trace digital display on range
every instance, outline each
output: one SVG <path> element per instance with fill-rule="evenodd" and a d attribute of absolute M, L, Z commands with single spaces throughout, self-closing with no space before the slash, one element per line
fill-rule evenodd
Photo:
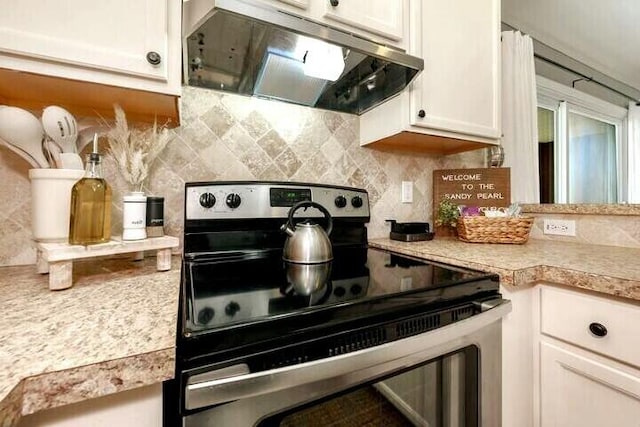
<path fill-rule="evenodd" d="M 286 188 L 270 188 L 270 205 L 273 207 L 290 207 L 301 201 L 312 201 L 311 196 L 311 189 Z"/>

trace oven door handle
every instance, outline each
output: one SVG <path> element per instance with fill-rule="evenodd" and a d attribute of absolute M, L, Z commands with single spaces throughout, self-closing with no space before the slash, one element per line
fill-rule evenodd
<path fill-rule="evenodd" d="M 187 381 L 185 397 L 185 409 L 191 410 L 232 401 L 271 393 L 293 387 L 337 377 L 359 370 L 368 369 L 383 364 L 387 373 L 425 361 L 423 357 L 433 358 L 431 349 L 459 340 L 499 320 L 511 311 L 511 301 L 502 299 L 481 303 L 483 312 L 471 317 L 428 332 L 377 346 L 332 357 L 260 372 L 247 373 L 246 365 L 238 365 L 238 370 L 223 368 L 216 379 L 216 371 L 203 373 L 192 376 Z"/>

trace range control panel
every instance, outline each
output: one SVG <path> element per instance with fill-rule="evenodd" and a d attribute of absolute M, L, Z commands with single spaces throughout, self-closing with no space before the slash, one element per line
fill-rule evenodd
<path fill-rule="evenodd" d="M 301 201 L 309 200 L 320 204 L 326 208 L 333 217 L 370 217 L 368 194 L 366 190 L 348 187 L 330 186 L 311 184 L 276 182 L 225 182 L 187 183 L 185 187 L 185 220 L 231 219 L 286 218 L 291 207 Z M 322 213 L 314 208 L 308 208 L 305 212 L 296 212 L 296 216 L 313 217 L 323 217 Z"/>

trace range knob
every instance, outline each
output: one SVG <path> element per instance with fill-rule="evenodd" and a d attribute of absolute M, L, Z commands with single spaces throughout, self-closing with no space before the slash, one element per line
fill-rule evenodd
<path fill-rule="evenodd" d="M 215 196 L 211 193 L 207 192 L 200 195 L 199 202 L 202 207 L 206 208 L 210 208 L 214 206 L 216 202 L 216 200 Z"/>
<path fill-rule="evenodd" d="M 238 194 L 234 193 L 232 193 L 226 196 L 226 205 L 230 208 L 234 209 L 239 207 L 241 203 L 241 198 Z"/>
<path fill-rule="evenodd" d="M 361 285 L 356 283 L 357 284 L 353 284 L 350 288 L 350 291 L 352 295 L 360 295 L 363 289 Z"/>
<path fill-rule="evenodd" d="M 354 196 L 351 200 L 351 205 L 355 208 L 359 208 L 363 206 L 363 201 L 361 197 L 359 196 Z"/>
<path fill-rule="evenodd" d="M 237 302 L 233 301 L 231 301 L 226 305 L 225 310 L 225 314 L 228 316 L 233 317 L 239 310 L 240 312 L 240 306 Z"/>
<path fill-rule="evenodd" d="M 207 324 L 215 317 L 215 313 L 214 309 L 209 307 L 206 307 L 199 311 L 197 316 L 197 320 L 199 324 Z"/>
<path fill-rule="evenodd" d="M 334 201 L 336 207 L 340 208 L 344 208 L 347 204 L 347 199 L 342 195 L 340 195 L 336 197 Z"/>

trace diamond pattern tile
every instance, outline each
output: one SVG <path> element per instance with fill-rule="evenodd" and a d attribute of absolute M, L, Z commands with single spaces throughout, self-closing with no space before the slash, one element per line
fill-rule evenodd
<path fill-rule="evenodd" d="M 367 189 L 371 201 L 372 217 L 368 227 L 370 237 L 387 236 L 389 229 L 384 219 L 393 218 L 402 221 L 431 221 L 432 170 L 440 168 L 482 167 L 484 160 L 482 152 L 440 157 L 384 152 L 359 146 L 359 120 L 357 116 L 326 111 L 277 102 L 222 93 L 200 88 L 184 87 L 181 102 L 182 126 L 174 130 L 175 136 L 151 170 L 149 183 L 145 189 L 146 193 L 165 196 L 165 233 L 177 236 L 182 235 L 184 183 L 191 181 L 226 180 L 260 180 L 317 182 L 338 185 L 351 185 Z M 8 202 L 0 214 L 0 265 L 30 264 L 35 262 L 35 249 L 31 240 L 28 166 L 11 152 L 0 147 L 0 196 Z M 104 161 L 105 176 L 114 189 L 113 234 L 121 234 L 121 211 L 122 195 L 128 190 L 108 156 Z M 401 180 L 412 180 L 415 186 L 413 204 L 400 204 Z M 640 229 L 634 231 L 626 231 L 625 240 L 634 239 L 640 248 Z"/>
<path fill-rule="evenodd" d="M 257 141 L 258 145 L 268 154 L 270 158 L 274 159 L 280 155 L 288 146 L 287 143 L 280 135 L 275 129 L 271 129 L 259 139 Z"/>

